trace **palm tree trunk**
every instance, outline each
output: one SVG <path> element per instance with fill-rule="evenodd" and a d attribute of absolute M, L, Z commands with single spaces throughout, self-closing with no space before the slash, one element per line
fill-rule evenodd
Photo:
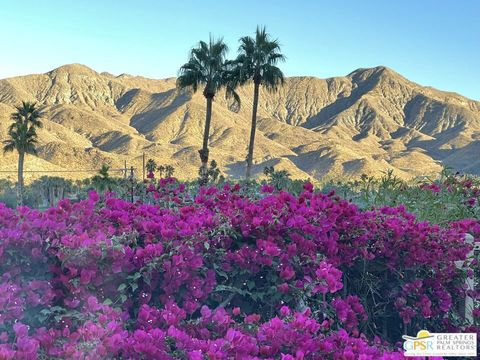
<path fill-rule="evenodd" d="M 253 160 L 253 156 L 255 136 L 256 131 L 257 119 L 257 111 L 258 105 L 259 91 L 260 83 L 255 81 L 254 88 L 253 106 L 252 117 L 251 130 L 248 151 L 247 160 L 246 179 L 248 180 L 251 176 L 251 171 Z"/>
<path fill-rule="evenodd" d="M 200 178 L 200 184 L 205 185 L 208 181 L 208 165 L 209 153 L 208 144 L 210 128 L 212 114 L 212 110 L 213 96 L 207 96 L 206 99 L 207 100 L 206 117 L 202 148 L 199 152 L 201 161 Z"/>
<path fill-rule="evenodd" d="M 24 186 L 23 171 L 25 154 L 22 150 L 22 152 L 19 152 L 18 169 L 18 173 L 17 194 L 17 207 L 22 206 L 23 204 L 23 190 Z"/>

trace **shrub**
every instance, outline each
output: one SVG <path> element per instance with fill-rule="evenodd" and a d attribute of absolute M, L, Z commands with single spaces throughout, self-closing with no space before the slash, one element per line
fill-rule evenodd
<path fill-rule="evenodd" d="M 41 212 L 22 207 L 16 212 L 0 204 L 0 252 L 2 256 L 0 310 L 0 358 L 53 358 L 260 359 L 358 359 L 397 359 L 402 357 L 396 344 L 407 329 L 410 334 L 425 327 L 432 331 L 460 331 L 468 328 L 455 306 L 465 295 L 464 280 L 473 274 L 466 269 L 457 269 L 454 261 L 465 260 L 472 246 L 464 241 L 465 232 L 480 235 L 480 225 L 474 219 L 452 222 L 443 227 L 418 220 L 403 207 L 386 207 L 365 211 L 334 194 L 316 193 L 308 182 L 298 196 L 264 185 L 259 192 L 228 183 L 221 187 L 200 188 L 196 194 L 170 177 L 147 186 L 145 196 L 152 204 L 122 200 L 109 193 L 102 197 L 92 192 L 86 200 L 76 203 L 63 200 L 55 207 Z"/>

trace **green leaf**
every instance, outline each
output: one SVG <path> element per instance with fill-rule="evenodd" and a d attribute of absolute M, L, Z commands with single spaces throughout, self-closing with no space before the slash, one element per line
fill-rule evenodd
<path fill-rule="evenodd" d="M 136 281 L 140 279 L 142 275 L 141 272 L 137 272 L 132 275 L 127 278 L 130 279 L 133 281 Z"/>
<path fill-rule="evenodd" d="M 112 300 L 108 298 L 103 302 L 103 305 L 109 306 L 113 304 Z"/>
<path fill-rule="evenodd" d="M 119 291 L 123 291 L 127 288 L 127 284 L 123 283 L 121 284 L 120 284 L 117 290 Z"/>
<path fill-rule="evenodd" d="M 151 284 L 151 280 L 149 276 L 145 276 L 144 279 L 143 279 L 146 284 L 150 286 Z"/>
<path fill-rule="evenodd" d="M 49 309 L 53 312 L 65 312 L 65 309 L 63 307 L 59 306 L 54 306 Z"/>
<path fill-rule="evenodd" d="M 248 291 L 237 288 L 232 286 L 222 285 L 217 285 L 216 290 L 217 291 L 225 291 L 230 292 L 237 293 L 243 296 L 250 294 Z"/>

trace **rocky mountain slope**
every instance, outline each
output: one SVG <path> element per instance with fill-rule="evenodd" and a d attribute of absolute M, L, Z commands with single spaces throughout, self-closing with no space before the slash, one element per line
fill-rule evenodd
<path fill-rule="evenodd" d="M 274 165 L 278 168 L 287 170 L 296 177 L 325 178 L 379 173 L 388 169 L 405 178 L 438 172 L 443 164 L 464 172 L 480 174 L 480 103 L 455 94 L 440 91 L 413 83 L 385 66 L 357 70 L 346 76 L 324 79 L 309 77 L 288 77 L 284 86 L 275 95 L 262 90 L 259 108 L 259 129 L 256 140 L 254 173 L 261 174 L 265 166 Z M 64 65 L 45 74 L 22 76 L 0 80 L 0 141 L 5 138 L 10 114 L 22 100 L 36 101 L 45 108 L 44 128 L 40 130 L 39 157 L 27 156 L 26 170 L 59 171 L 48 174 L 77 178 L 93 174 L 79 171 L 97 169 L 105 162 L 113 168 L 123 168 L 125 162 L 140 169 L 142 153 L 162 164 L 172 164 L 176 169 L 176 175 L 182 178 L 196 177 L 199 164 L 197 150 L 201 145 L 205 113 L 205 102 L 201 92 L 195 94 L 175 89 L 175 79 L 154 80 L 123 74 L 119 76 L 96 72 L 82 64 Z M 250 85 L 239 89 L 242 101 L 241 109 L 234 109 L 219 93 L 214 104 L 211 134 L 211 158 L 217 161 L 224 173 L 233 177 L 243 176 L 250 123 L 253 90 Z M 16 154 L 0 156 L 0 171 L 16 170 Z M 61 173 L 66 170 L 78 172 Z"/>

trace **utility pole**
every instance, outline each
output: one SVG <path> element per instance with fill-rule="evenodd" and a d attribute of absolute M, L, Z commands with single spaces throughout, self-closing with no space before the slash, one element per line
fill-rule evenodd
<path fill-rule="evenodd" d="M 142 157 L 143 167 L 142 165 L 143 175 L 143 180 L 145 180 L 145 153 L 143 153 Z"/>
<path fill-rule="evenodd" d="M 124 164 L 124 179 L 128 178 L 127 177 L 127 162 L 125 159 Z"/>
<path fill-rule="evenodd" d="M 133 166 L 131 166 L 130 173 L 131 191 L 131 201 L 133 204 L 134 200 L 134 170 Z"/>

